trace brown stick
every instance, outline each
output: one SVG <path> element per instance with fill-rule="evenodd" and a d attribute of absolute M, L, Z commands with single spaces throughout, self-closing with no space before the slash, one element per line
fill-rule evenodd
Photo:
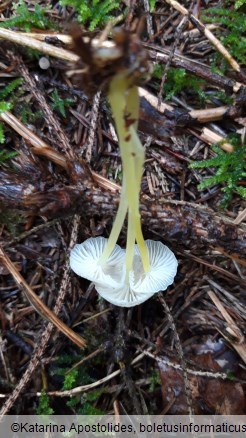
<path fill-rule="evenodd" d="M 201 133 L 200 138 L 204 141 L 208 142 L 211 145 L 218 143 L 222 143 L 218 145 L 220 146 L 220 148 L 227 152 L 233 152 L 234 148 L 230 143 L 224 142 L 225 140 L 223 137 L 218 134 L 207 128 L 203 128 Z"/>
<path fill-rule="evenodd" d="M 184 68 L 192 73 L 197 74 L 207 80 L 221 87 L 231 89 L 236 93 L 243 84 L 211 72 L 206 65 L 202 65 L 175 53 L 173 58 L 171 60 L 171 65 Z M 44 41 L 46 37 L 55 37 L 57 38 L 66 44 L 72 44 L 72 36 L 59 34 L 48 34 L 24 33 L 6 30 L 7 29 L 0 29 L 0 37 L 13 41 L 17 43 L 29 46 L 29 42 L 28 38 L 31 39 L 31 45 L 33 39 L 37 45 L 38 40 Z M 58 58 L 64 59 L 68 61 L 75 62 L 79 60 L 79 56 L 69 51 L 55 47 L 54 51 L 52 50 L 53 46 L 49 44 L 42 45 L 37 49 L 43 53 L 46 53 Z M 149 49 L 149 56 L 153 61 L 152 57 L 158 56 L 158 61 L 166 64 L 170 57 L 170 53 L 169 49 L 162 48 L 148 43 L 143 43 L 143 46 Z M 111 47 L 116 50 L 112 41 L 106 41 L 102 44 L 106 47 Z M 98 42 L 97 38 L 92 40 L 92 45 L 97 46 Z M 206 30 L 210 31 L 209 26 L 206 26 Z M 22 36 L 26 38 L 22 43 Z M 84 41 L 89 41 L 85 36 Z M 152 48 L 155 52 L 151 52 Z"/>

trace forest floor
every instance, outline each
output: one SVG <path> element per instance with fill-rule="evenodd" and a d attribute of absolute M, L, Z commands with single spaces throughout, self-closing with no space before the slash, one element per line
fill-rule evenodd
<path fill-rule="evenodd" d="M 192 2 L 154 1 L 111 2 L 113 20 L 133 35 L 142 15 L 146 18 L 142 26 L 141 41 L 148 57 L 149 71 L 147 80 L 139 83 L 141 99 L 139 134 L 146 151 L 141 198 L 141 210 L 144 238 L 163 241 L 175 254 L 179 263 L 174 284 L 142 304 L 129 309 L 117 307 L 100 298 L 92 284 L 74 274 L 69 267 L 69 252 L 72 247 L 90 237 L 109 236 L 118 203 L 123 171 L 116 132 L 105 90 L 88 86 L 93 71 L 87 70 L 87 80 L 79 82 L 74 70 L 84 66 L 72 50 L 70 34 L 71 22 L 84 21 L 83 35 L 99 39 L 106 25 L 106 0 L 100 10 L 92 3 L 89 14 L 70 8 L 76 1 L 28 1 L 16 3 L 5 1 L 0 3 L 0 258 L 0 400 L 1 414 L 73 414 L 119 414 L 245 414 L 246 364 L 246 257 L 246 157 L 245 134 L 246 76 L 245 1 L 197 1 Z M 118 241 L 123 248 L 126 243 L 126 225 Z"/>

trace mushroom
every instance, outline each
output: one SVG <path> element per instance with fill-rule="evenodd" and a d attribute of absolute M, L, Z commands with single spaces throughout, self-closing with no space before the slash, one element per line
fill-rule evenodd
<path fill-rule="evenodd" d="M 164 290 L 172 283 L 177 270 L 177 261 L 172 251 L 160 242 L 155 242 L 150 240 L 144 241 L 141 226 L 141 218 L 139 208 L 139 201 L 144 164 L 145 152 L 137 133 L 137 129 L 139 114 L 139 101 L 138 88 L 135 84 L 141 73 L 145 72 L 146 58 L 140 43 L 136 37 L 131 40 L 128 33 L 123 33 L 120 37 L 117 33 L 115 42 L 122 45 L 122 49 L 124 53 L 124 61 L 118 65 L 108 87 L 108 96 L 115 122 L 118 135 L 123 167 L 123 182 L 118 209 L 109 238 L 105 239 L 101 237 L 89 239 L 80 245 L 76 245 L 71 253 L 70 260 L 71 268 L 79 275 L 93 281 L 99 294 L 108 301 L 119 306 L 130 307 L 145 301 L 158 291 Z M 126 251 L 122 250 L 116 243 L 122 228 L 127 212 L 128 220 Z"/>
<path fill-rule="evenodd" d="M 76 244 L 71 251 L 70 256 L 70 267 L 76 274 L 93 282 L 102 284 L 113 288 L 123 284 L 125 275 L 124 271 L 125 261 L 125 251 L 116 244 L 106 263 L 101 263 L 100 258 L 108 241 L 109 240 L 103 237 L 97 237 L 95 238 L 89 238 L 80 244 Z"/>
<path fill-rule="evenodd" d="M 125 259 L 125 251 L 116 245 L 106 263 L 101 265 L 100 261 L 100 257 L 107 242 L 107 239 L 100 237 L 87 239 L 84 243 L 75 245 L 70 254 L 70 266 L 77 274 L 94 282 L 97 292 L 105 299 L 109 302 L 115 305 L 125 307 L 131 307 L 142 303 L 148 299 L 157 292 L 164 290 L 172 283 L 176 274 L 178 264 L 175 256 L 171 250 L 165 245 L 158 241 L 147 240 L 145 243 L 147 248 L 150 265 L 150 270 L 146 273 L 144 269 L 138 245 L 135 245 L 134 250 L 133 263 L 131 271 L 127 274 Z"/>

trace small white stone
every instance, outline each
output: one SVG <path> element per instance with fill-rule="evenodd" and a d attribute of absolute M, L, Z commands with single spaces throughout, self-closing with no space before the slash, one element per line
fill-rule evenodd
<path fill-rule="evenodd" d="M 50 62 L 48 58 L 46 57 L 41 57 L 39 60 L 39 67 L 44 70 L 47 70 L 50 66 Z"/>

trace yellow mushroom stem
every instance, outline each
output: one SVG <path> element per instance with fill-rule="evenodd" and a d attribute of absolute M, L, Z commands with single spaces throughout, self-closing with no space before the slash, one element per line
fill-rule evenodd
<path fill-rule="evenodd" d="M 136 131 L 138 122 L 139 112 L 139 99 L 137 87 L 131 83 L 131 79 L 126 71 L 118 74 L 113 78 L 110 84 L 108 96 L 114 117 L 118 134 L 123 166 L 123 185 L 120 199 L 120 203 L 108 242 L 100 260 L 101 265 L 106 262 L 116 243 L 123 225 L 126 214 L 128 209 L 128 223 L 126 253 L 126 273 L 127 277 L 132 268 L 135 240 L 137 242 L 142 260 L 144 271 L 149 272 L 150 266 L 148 252 L 144 240 L 141 227 L 141 219 L 139 209 L 139 200 L 145 153 Z"/>

